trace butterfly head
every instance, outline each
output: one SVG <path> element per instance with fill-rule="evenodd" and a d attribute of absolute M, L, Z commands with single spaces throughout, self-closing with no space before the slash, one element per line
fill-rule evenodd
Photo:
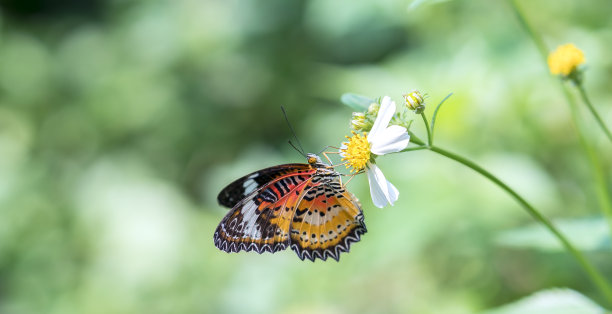
<path fill-rule="evenodd" d="M 321 159 L 318 155 L 312 153 L 308 153 L 307 155 L 306 153 L 307 161 L 311 167 L 317 168 L 320 167 L 324 167 L 328 166 L 324 164 Z"/>

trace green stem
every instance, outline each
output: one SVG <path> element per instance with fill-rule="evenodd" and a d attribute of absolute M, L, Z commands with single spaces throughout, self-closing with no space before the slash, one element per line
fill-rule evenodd
<path fill-rule="evenodd" d="M 474 170 L 493 182 L 509 194 L 537 221 L 545 226 L 563 245 L 578 262 L 587 274 L 605 296 L 612 305 L 612 289 L 604 278 L 599 272 L 584 256 L 581 252 L 577 250 L 565 236 L 545 217 L 524 199 L 511 188 L 495 176 L 471 161 L 453 153 L 435 146 L 429 146 L 430 150 L 460 163 Z"/>
<path fill-rule="evenodd" d="M 537 34 L 526 20 L 524 16 L 516 2 L 516 0 L 509 0 L 511 8 L 512 8 L 518 20 L 524 29 L 529 35 L 539 51 L 545 65 L 547 63 L 548 49 L 544 43 L 543 39 Z"/>
<path fill-rule="evenodd" d="M 582 84 L 576 84 L 577 88 L 580 94 L 582 99 L 587 106 L 591 113 L 595 118 L 601 128 L 611 142 L 612 142 L 612 134 L 603 121 L 598 113 L 592 104 L 586 93 L 586 92 Z"/>
<path fill-rule="evenodd" d="M 426 128 L 427 132 L 428 144 L 429 146 L 433 145 L 433 140 L 431 130 L 427 119 L 424 112 L 421 112 L 420 114 L 422 118 Z"/>
<path fill-rule="evenodd" d="M 412 131 L 408 130 L 407 132 L 409 133 L 410 137 L 410 143 L 413 143 L 417 145 L 426 147 L 426 145 L 420 138 L 415 135 Z M 406 151 L 406 149 L 401 151 L 402 152 Z"/>
<path fill-rule="evenodd" d="M 427 146 L 415 146 L 417 147 L 413 147 L 407 148 L 399 152 L 401 152 L 415 151 L 420 150 L 427 149 Z"/>
<path fill-rule="evenodd" d="M 602 212 L 606 218 L 610 231 L 612 231 L 612 200 L 608 191 L 608 186 L 605 173 L 600 159 L 596 151 L 589 143 L 579 124 L 580 123 L 578 106 L 569 90 L 565 84 L 561 84 L 561 88 L 568 102 L 571 112 L 573 123 L 577 131 L 579 141 L 589 161 L 590 170 L 595 182 L 595 189 L 599 204 Z"/>

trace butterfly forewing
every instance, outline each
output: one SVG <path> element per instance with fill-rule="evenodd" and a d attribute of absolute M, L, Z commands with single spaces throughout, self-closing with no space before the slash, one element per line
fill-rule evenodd
<path fill-rule="evenodd" d="M 296 173 L 298 171 L 306 171 L 310 170 L 310 166 L 307 164 L 287 164 L 270 167 L 249 174 L 231 183 L 220 192 L 217 198 L 220 205 L 230 208 L 232 208 L 249 195 L 259 189 L 263 186 L 276 179 L 283 176 Z"/>
<path fill-rule="evenodd" d="M 236 204 L 224 218 L 218 226 L 214 236 L 215 245 L 220 249 L 228 252 L 249 251 L 254 250 L 260 253 L 265 251 L 274 252 L 286 248 L 289 241 L 289 230 L 291 219 L 300 195 L 316 170 L 305 167 L 294 167 L 291 171 L 284 169 L 290 174 L 278 175 L 272 180 L 250 194 Z M 294 165 L 281 165 L 280 167 L 290 168 Z"/>

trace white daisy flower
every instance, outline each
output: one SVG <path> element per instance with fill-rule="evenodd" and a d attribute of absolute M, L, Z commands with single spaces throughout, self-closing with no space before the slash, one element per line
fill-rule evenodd
<path fill-rule="evenodd" d="M 347 168 L 352 168 L 352 172 L 360 171 L 365 169 L 369 182 L 371 195 L 374 205 L 380 208 L 393 204 L 398 198 L 399 192 L 395 186 L 386 180 L 385 176 L 372 159 L 372 154 L 380 156 L 389 153 L 398 152 L 406 148 L 409 142 L 410 137 L 405 127 L 394 125 L 388 126 L 396 110 L 396 104 L 386 95 L 381 102 L 379 111 L 373 126 L 369 133 L 359 134 L 353 131 L 353 137 L 347 137 L 349 141 L 342 143 L 340 154 L 347 163 Z"/>

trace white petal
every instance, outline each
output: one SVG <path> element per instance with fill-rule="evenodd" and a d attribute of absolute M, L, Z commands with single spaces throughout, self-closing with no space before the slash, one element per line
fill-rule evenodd
<path fill-rule="evenodd" d="M 393 102 L 389 96 L 385 96 L 382 100 L 378 115 L 374 123 L 368 136 L 368 141 L 371 136 L 376 136 L 377 133 L 383 131 L 388 125 L 396 111 L 396 106 L 395 102 Z"/>
<path fill-rule="evenodd" d="M 371 146 L 370 151 L 377 155 L 382 155 L 394 152 L 398 152 L 406 148 L 409 142 L 410 137 L 405 128 L 397 125 L 393 125 L 376 134 L 375 138 L 369 139 Z"/>
<path fill-rule="evenodd" d="M 388 187 L 386 184 L 382 185 L 380 184 L 379 179 L 377 175 L 378 173 L 383 174 L 375 165 L 369 165 L 369 169 L 366 171 L 370 187 L 371 197 L 373 202 L 376 207 L 382 208 L 387 204 L 387 200 L 385 195 L 385 191 Z M 383 175 L 383 182 L 386 181 Z"/>
<path fill-rule="evenodd" d="M 391 183 L 387 181 L 382 172 L 375 164 L 368 163 L 368 169 L 367 174 L 369 183 L 372 200 L 375 206 L 382 208 L 389 204 L 392 205 L 398 199 L 399 191 Z"/>
<path fill-rule="evenodd" d="M 397 201 L 397 200 L 399 196 L 399 192 L 398 190 L 391 182 L 387 181 L 387 184 L 389 192 L 389 198 L 388 200 L 391 206 L 393 206 L 395 201 Z"/>

